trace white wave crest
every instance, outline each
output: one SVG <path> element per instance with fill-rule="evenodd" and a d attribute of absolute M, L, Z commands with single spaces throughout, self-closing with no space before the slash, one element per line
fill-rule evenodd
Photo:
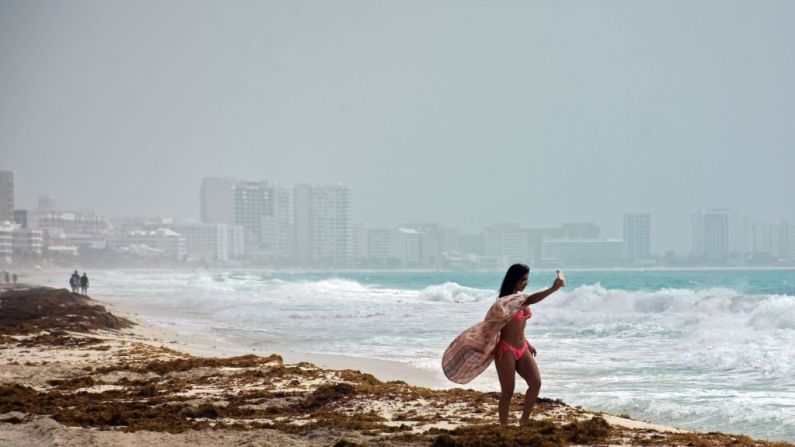
<path fill-rule="evenodd" d="M 795 297 L 787 295 L 745 295 L 731 289 L 715 288 L 702 290 L 680 289 L 663 289 L 655 291 L 628 291 L 617 289 L 607 289 L 598 284 L 581 286 L 569 292 L 560 292 L 562 297 L 549 299 L 543 304 L 551 307 L 560 319 L 571 324 L 584 323 L 597 323 L 604 324 L 649 322 L 654 319 L 671 320 L 665 326 L 680 328 L 691 325 L 705 325 L 709 327 L 721 323 L 729 323 L 759 330 L 781 329 L 790 330 L 795 329 Z"/>
<path fill-rule="evenodd" d="M 462 286 L 454 282 L 447 282 L 440 285 L 434 285 L 427 287 L 418 293 L 418 298 L 421 300 L 435 302 L 461 303 L 476 302 L 487 300 L 494 300 L 496 297 L 496 291 L 472 288 Z"/>

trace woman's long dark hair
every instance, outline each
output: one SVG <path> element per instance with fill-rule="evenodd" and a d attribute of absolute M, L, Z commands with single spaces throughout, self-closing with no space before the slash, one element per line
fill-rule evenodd
<path fill-rule="evenodd" d="M 499 297 L 510 295 L 515 292 L 516 283 L 523 278 L 524 275 L 529 273 L 530 270 L 528 266 L 524 264 L 518 263 L 510 266 L 506 273 L 501 286 Z"/>

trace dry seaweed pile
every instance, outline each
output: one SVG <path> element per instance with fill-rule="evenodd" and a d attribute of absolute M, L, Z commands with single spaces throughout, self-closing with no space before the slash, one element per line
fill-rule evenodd
<path fill-rule="evenodd" d="M 132 325 L 130 321 L 115 316 L 86 296 L 72 293 L 65 289 L 42 288 L 10 290 L 0 294 L 0 334 L 31 334 L 46 330 L 85 332 L 101 329 L 121 329 Z"/>
<path fill-rule="evenodd" d="M 591 417 L 583 410 L 569 407 L 559 401 L 541 400 L 537 412 L 544 417 L 525 427 L 500 428 L 494 424 L 482 424 L 495 418 L 497 394 L 458 389 L 442 391 L 414 387 L 402 382 L 382 382 L 370 375 L 351 370 L 327 371 L 306 363 L 285 366 L 278 355 L 263 357 L 251 355 L 227 358 L 198 358 L 138 343 L 127 344 L 106 340 L 116 363 L 84 367 L 38 388 L 16 384 L 0 384 L 0 414 L 47 415 L 64 425 L 128 431 L 146 430 L 176 433 L 191 430 L 213 429 L 242 430 L 275 429 L 288 434 L 309 436 L 320 431 L 365 444 L 459 446 L 540 446 L 626 444 L 632 445 L 759 446 L 772 444 L 718 434 L 674 434 L 629 429 L 609 425 L 602 417 Z M 517 396 L 515 411 L 520 411 L 521 399 Z M 75 345 L 72 349 L 87 349 L 91 347 Z M 23 416 L 12 422 L 25 421 Z"/>

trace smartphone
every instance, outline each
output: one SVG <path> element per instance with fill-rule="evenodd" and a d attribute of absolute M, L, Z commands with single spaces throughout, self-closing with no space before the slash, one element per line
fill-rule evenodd
<path fill-rule="evenodd" d="M 564 283 L 564 285 L 566 281 L 565 276 L 560 270 L 556 270 L 557 278 L 562 280 Z"/>

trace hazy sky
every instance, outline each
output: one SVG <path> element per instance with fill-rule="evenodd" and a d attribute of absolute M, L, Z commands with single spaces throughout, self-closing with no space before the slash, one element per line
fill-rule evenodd
<path fill-rule="evenodd" d="M 618 236 L 623 212 L 652 212 L 654 252 L 669 247 L 684 251 L 690 248 L 690 215 L 696 208 L 729 207 L 757 218 L 795 217 L 795 1 L 642 1 L 578 2 L 371 1 L 27 1 L 0 1 L 0 168 L 15 171 L 17 208 L 33 207 L 39 193 L 53 194 L 62 208 L 91 208 L 101 214 L 198 217 L 198 189 L 202 176 L 225 176 L 270 180 L 289 186 L 298 182 L 342 182 L 352 186 L 355 220 L 378 225 L 408 220 L 439 221 L 472 231 L 492 222 L 521 222 L 529 226 L 556 225 L 564 221 L 596 221 L 608 236 Z"/>

